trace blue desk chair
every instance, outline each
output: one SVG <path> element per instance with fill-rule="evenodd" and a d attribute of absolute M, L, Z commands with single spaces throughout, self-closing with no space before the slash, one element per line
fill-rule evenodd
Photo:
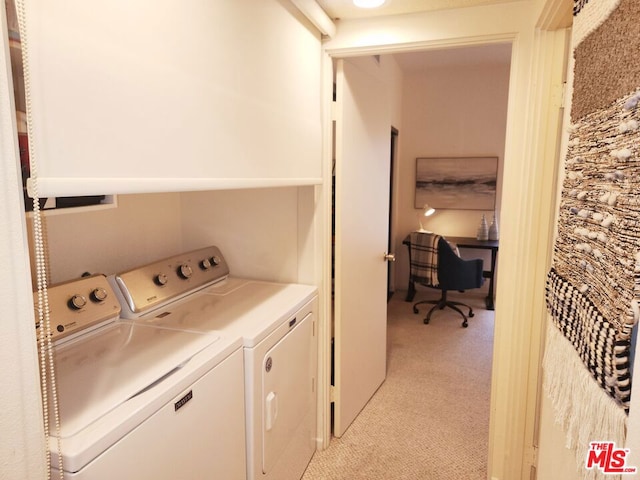
<path fill-rule="evenodd" d="M 459 257 L 445 238 L 439 235 L 427 232 L 412 232 L 410 238 L 410 273 L 412 280 L 430 288 L 437 288 L 441 290 L 441 297 L 437 300 L 431 300 L 419 301 L 412 306 L 415 314 L 419 313 L 418 306 L 424 304 L 434 304 L 427 314 L 424 320 L 425 325 L 429 323 L 433 312 L 437 309 L 441 310 L 448 307 L 458 312 L 463 318 L 462 327 L 468 327 L 468 317 L 474 317 L 473 310 L 469 305 L 447 299 L 447 292 L 451 290 L 462 291 L 481 287 L 483 283 L 483 263 L 482 259 L 465 260 Z M 457 306 L 465 307 L 470 311 L 467 315 Z"/>

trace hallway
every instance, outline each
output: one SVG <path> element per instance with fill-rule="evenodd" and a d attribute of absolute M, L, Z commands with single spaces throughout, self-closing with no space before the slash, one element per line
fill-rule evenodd
<path fill-rule="evenodd" d="M 423 325 L 424 307 L 418 316 L 412 313 L 412 304 L 404 301 L 405 291 L 396 292 L 388 305 L 388 352 L 387 379 L 341 438 L 333 438 L 328 449 L 315 454 L 302 480 L 366 479 L 371 480 L 419 479 L 430 480 L 482 480 L 486 479 L 489 421 L 489 412 L 494 312 L 483 309 L 485 288 L 465 293 L 463 299 L 471 304 L 475 313 L 467 329 L 461 328 L 461 319 L 451 310 L 435 312 L 429 325 Z M 419 291 L 416 300 L 436 295 L 435 291 Z"/>

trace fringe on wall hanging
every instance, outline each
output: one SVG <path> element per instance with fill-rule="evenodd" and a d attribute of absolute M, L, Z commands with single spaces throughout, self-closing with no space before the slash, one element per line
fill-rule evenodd
<path fill-rule="evenodd" d="M 640 29 L 636 26 L 640 18 L 640 2 L 636 0 L 575 0 L 572 45 L 575 64 L 570 133 L 558 218 L 558 233 L 554 249 L 553 264 L 547 278 L 547 304 L 551 319 L 544 361 L 545 389 L 555 408 L 556 418 L 567 432 L 567 446 L 575 450 L 578 464 L 583 467 L 590 441 L 613 441 L 623 446 L 631 391 L 630 341 L 633 327 L 640 316 L 640 79 Z M 586 475 L 596 475 L 593 471 L 584 471 Z"/>
<path fill-rule="evenodd" d="M 545 353 L 543 364 L 545 375 L 543 388 L 546 394 L 552 401 L 556 423 L 560 425 L 566 433 L 566 447 L 575 452 L 575 457 L 581 476 L 584 480 L 595 480 L 599 473 L 596 469 L 588 470 L 584 467 L 590 442 L 596 439 L 606 439 L 622 446 L 625 440 L 627 416 L 625 412 L 614 399 L 607 395 L 603 395 L 598 385 L 583 364 L 569 340 L 550 322 L 547 329 Z"/>

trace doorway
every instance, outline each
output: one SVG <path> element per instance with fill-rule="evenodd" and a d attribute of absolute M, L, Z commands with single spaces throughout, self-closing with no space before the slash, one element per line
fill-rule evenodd
<path fill-rule="evenodd" d="M 407 69 L 407 79 L 391 87 L 387 84 L 390 101 L 386 131 L 391 167 L 387 177 L 391 193 L 386 200 L 389 210 L 387 224 L 390 228 L 385 239 L 387 252 L 395 252 L 398 260 L 394 266 L 386 267 L 387 299 L 391 298 L 391 286 L 405 287 L 408 277 L 408 256 L 401 242 L 408 232 L 416 229 L 415 188 L 415 158 L 446 153 L 453 156 L 472 156 L 491 155 L 504 159 L 511 52 L 510 42 L 490 45 L 379 56 L 379 75 L 388 73 L 393 78 L 402 78 L 401 69 Z M 477 211 L 440 212 L 436 219 L 440 225 L 440 234 L 453 236 L 475 236 Z M 338 187 L 336 199 L 336 215 L 362 202 L 350 202 L 346 195 L 361 187 L 363 174 L 355 175 L 357 186 Z M 341 264 L 340 254 L 336 251 L 336 313 L 340 302 L 341 289 L 339 283 Z M 369 364 L 359 356 L 348 369 L 352 372 Z M 336 382 L 334 390 L 334 412 L 341 400 L 341 387 Z M 353 237 L 356 248 L 361 248 L 364 226 Z M 365 327 L 358 330 L 358 336 L 371 329 L 373 323 L 379 320 L 369 317 Z M 397 125 L 404 131 L 400 142 L 397 128 L 393 128 L 389 139 L 390 125 Z M 475 93 L 473 101 L 457 93 L 462 91 Z M 340 150 L 340 129 L 336 131 L 336 152 Z M 370 400 L 368 395 L 361 405 L 350 410 L 356 413 Z M 358 313 L 359 307 L 344 319 L 350 322 Z M 336 356 L 336 378 L 343 360 Z M 337 161 L 336 184 L 342 181 Z M 380 190 L 370 189 L 372 198 L 380 195 Z M 342 335 L 336 319 L 336 338 Z M 477 85 L 463 85 L 476 77 Z M 341 436 L 348 426 L 342 425 L 337 436 Z M 435 70 L 447 74 L 430 75 Z M 386 329 L 386 310 L 382 321 Z M 478 127 L 491 129 L 477 132 Z M 382 355 L 385 362 L 386 352 L 383 347 Z M 416 323 L 423 323 L 417 315 Z M 449 230 L 442 230 L 442 226 L 448 226 Z M 336 242 L 341 235 L 337 231 Z M 431 115 L 424 117 L 425 111 Z M 499 199 L 496 210 L 500 208 Z"/>
<path fill-rule="evenodd" d="M 375 27 L 387 26 L 387 37 L 375 37 L 368 24 L 358 24 L 359 35 L 346 34 L 325 43 L 326 62 L 325 79 L 330 82 L 330 60 L 360 55 L 394 54 L 399 52 L 475 45 L 479 43 L 513 42 L 512 66 L 508 113 L 508 133 L 505 148 L 506 178 L 503 195 L 510 200 L 501 206 L 501 246 L 497 305 L 496 338 L 505 339 L 496 343 L 493 368 L 491 439 L 489 470 L 497 478 L 518 478 L 529 475 L 529 468 L 535 453 L 532 449 L 536 408 L 537 389 L 540 383 L 539 363 L 541 355 L 541 321 L 546 309 L 540 293 L 544 291 L 546 269 L 540 260 L 551 253 L 552 221 L 555 205 L 553 195 L 547 195 L 549 188 L 548 173 L 557 167 L 556 161 L 549 161 L 552 156 L 545 154 L 558 138 L 548 129 L 539 129 L 538 125 L 556 125 L 557 115 L 550 90 L 561 82 L 557 70 L 566 57 L 566 47 L 557 40 L 566 18 L 571 19 L 566 0 L 544 0 L 532 19 L 530 10 L 524 11 L 521 4 L 508 4 L 513 22 L 501 17 L 483 16 L 484 21 L 477 22 L 477 10 L 460 9 L 454 19 L 436 13 L 416 20 L 409 16 L 375 23 Z M 329 346 L 331 336 L 328 323 L 323 334 Z M 329 394 L 327 390 L 325 408 L 329 410 Z M 533 247 L 538 255 L 530 255 Z"/>
<path fill-rule="evenodd" d="M 427 228 L 444 236 L 475 237 L 482 213 L 490 218 L 495 211 L 499 219 L 502 206 L 505 149 L 511 68 L 512 47 L 510 43 L 495 44 L 393 54 L 380 58 L 396 61 L 403 74 L 403 88 L 401 128 L 402 135 L 398 140 L 398 152 L 395 185 L 392 201 L 396 213 L 394 231 L 396 260 L 394 280 L 398 290 L 406 288 L 409 272 L 408 251 L 402 242 L 408 233 L 418 228 L 415 189 L 416 158 L 441 156 L 460 157 L 477 155 L 498 157 L 496 202 L 493 211 L 438 209 L 428 220 Z M 423 325 L 424 311 L 419 315 L 415 315 L 415 323 L 424 328 L 440 328 L 442 323 L 452 322 L 459 326 L 459 320 L 438 311 L 431 320 L 441 325 Z M 452 351 L 463 341 L 463 332 L 455 330 L 442 340 L 451 344 L 445 349 Z M 482 258 L 487 271 L 491 260 L 490 256 L 476 250 L 461 250 L 464 258 Z M 478 430 L 484 433 L 487 444 L 489 439 L 489 428 L 484 422 L 489 415 L 489 406 L 485 404 L 486 418 L 478 417 Z M 493 323 L 494 313 L 474 308 L 478 322 L 487 320 Z M 438 297 L 436 293 L 423 288 L 414 301 Z M 482 337 L 490 350 L 493 345 L 493 338 L 485 338 L 483 329 Z M 480 322 L 475 328 L 474 319 L 470 319 L 469 328 L 480 332 Z M 469 291 L 460 301 L 466 301 L 467 295 L 475 296 L 476 292 Z M 490 390 L 490 380 L 486 381 L 483 392 Z M 493 367 L 486 363 L 487 379 Z M 450 397 L 449 402 L 455 403 L 458 399 Z"/>

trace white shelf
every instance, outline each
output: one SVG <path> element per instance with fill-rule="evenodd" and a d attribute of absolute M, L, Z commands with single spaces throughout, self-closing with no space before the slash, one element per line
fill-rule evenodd
<path fill-rule="evenodd" d="M 46 217 L 53 216 L 91 212 L 110 209 L 117 208 L 117 195 L 106 195 L 104 200 L 100 204 L 83 206 L 73 207 L 55 208 L 41 209 L 41 213 Z M 27 218 L 33 218 L 33 211 L 27 211 Z"/>

